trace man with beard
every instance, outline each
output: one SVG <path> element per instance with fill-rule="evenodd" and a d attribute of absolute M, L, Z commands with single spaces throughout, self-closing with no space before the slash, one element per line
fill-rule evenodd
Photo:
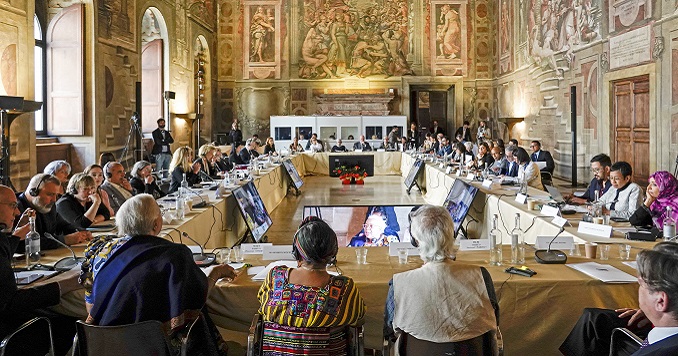
<path fill-rule="evenodd" d="M 55 205 L 61 182 L 54 176 L 47 174 L 37 174 L 31 179 L 25 192 L 21 193 L 17 195 L 18 208 L 22 215 L 26 217 L 35 216 L 35 226 L 36 230 L 41 236 L 41 250 L 55 249 L 61 246 L 57 243 L 43 236 L 47 231 L 60 241 L 70 245 L 82 243 L 91 239 L 91 233 L 86 231 L 78 231 L 66 221 L 58 215 Z M 23 252 L 24 248 L 24 244 L 20 244 L 16 247 L 18 252 Z M 19 218 L 16 219 L 15 225 L 19 223 Z"/>

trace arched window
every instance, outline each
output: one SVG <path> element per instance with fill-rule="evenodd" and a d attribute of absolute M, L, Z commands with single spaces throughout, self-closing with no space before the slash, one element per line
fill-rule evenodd
<path fill-rule="evenodd" d="M 46 78 L 45 55 L 45 43 L 43 31 L 43 28 L 37 15 L 34 15 L 34 37 L 35 41 L 34 54 L 34 101 L 43 102 L 42 109 L 34 113 L 36 134 L 44 134 L 46 130 L 46 105 L 43 100 L 46 96 Z"/>

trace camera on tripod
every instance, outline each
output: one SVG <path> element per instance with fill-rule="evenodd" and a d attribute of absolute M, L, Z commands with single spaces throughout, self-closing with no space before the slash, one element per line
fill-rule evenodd
<path fill-rule="evenodd" d="M 137 112 L 134 112 L 132 115 L 130 120 L 136 125 L 140 125 L 140 118 Z"/>

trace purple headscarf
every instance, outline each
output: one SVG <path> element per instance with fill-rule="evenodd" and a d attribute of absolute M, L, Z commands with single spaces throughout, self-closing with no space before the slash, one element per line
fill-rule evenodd
<path fill-rule="evenodd" d="M 669 206 L 672 208 L 672 216 L 674 220 L 678 220 L 678 180 L 670 173 L 666 171 L 657 171 L 650 176 L 650 178 L 654 178 L 655 182 L 659 189 L 659 194 L 656 200 L 651 204 L 650 209 L 656 225 L 659 229 L 663 229 L 663 223 L 666 213 L 666 207 Z"/>

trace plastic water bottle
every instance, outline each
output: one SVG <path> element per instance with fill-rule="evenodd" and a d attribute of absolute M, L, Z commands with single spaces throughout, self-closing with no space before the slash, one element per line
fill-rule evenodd
<path fill-rule="evenodd" d="M 175 211 L 175 215 L 176 219 L 184 219 L 185 215 L 185 197 L 183 196 L 179 196 L 176 200 Z"/>
<path fill-rule="evenodd" d="M 492 221 L 492 227 L 489 233 L 490 257 L 490 265 L 496 266 L 500 266 L 502 263 L 502 236 L 501 232 L 497 227 L 498 215 L 494 214 Z"/>
<path fill-rule="evenodd" d="M 40 260 L 40 235 L 35 229 L 35 217 L 29 217 L 30 231 L 26 234 L 25 243 L 26 266 L 29 268 L 36 264 L 39 264 Z"/>
<path fill-rule="evenodd" d="M 663 221 L 663 237 L 664 241 L 671 241 L 676 235 L 676 222 L 672 216 L 672 209 L 669 205 L 666 208 L 666 215 Z"/>
<path fill-rule="evenodd" d="M 521 180 L 520 178 L 520 188 L 519 193 L 525 195 L 527 195 L 528 189 L 528 185 L 527 178 L 526 180 L 524 176 Z"/>
<path fill-rule="evenodd" d="M 520 214 L 516 212 L 515 217 L 515 226 L 511 233 L 511 263 L 516 264 L 521 264 L 525 263 L 524 233 L 520 228 Z"/>
<path fill-rule="evenodd" d="M 183 198 L 184 197 L 188 194 L 188 190 L 190 189 L 187 181 L 186 172 L 185 174 L 184 172 L 183 177 L 179 191 L 179 198 Z"/>

